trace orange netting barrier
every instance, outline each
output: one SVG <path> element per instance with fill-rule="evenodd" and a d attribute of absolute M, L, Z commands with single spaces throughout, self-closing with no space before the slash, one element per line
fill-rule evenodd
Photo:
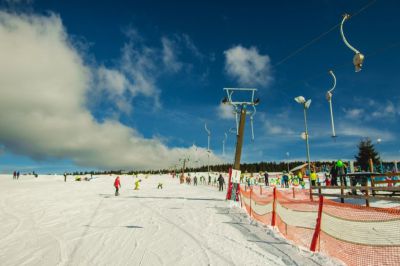
<path fill-rule="evenodd" d="M 339 259 L 349 265 L 400 265 L 400 208 L 374 208 L 336 202 L 322 197 L 315 197 L 310 201 L 308 190 L 294 188 L 290 189 L 278 189 L 255 186 L 251 189 L 241 184 L 240 189 L 240 200 L 242 206 L 252 218 L 264 224 L 275 226 L 283 236 L 297 245 L 308 248 L 312 251 L 318 251 Z"/>

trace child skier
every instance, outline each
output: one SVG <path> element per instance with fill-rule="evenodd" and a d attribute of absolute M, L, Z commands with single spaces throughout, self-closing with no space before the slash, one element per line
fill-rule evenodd
<path fill-rule="evenodd" d="M 135 182 L 135 186 L 134 190 L 139 190 L 141 180 L 139 179 L 138 178 Z"/>
<path fill-rule="evenodd" d="M 120 180 L 119 176 L 117 176 L 114 182 L 114 186 L 116 190 L 115 192 L 115 196 L 118 196 L 119 194 L 119 189 L 121 186 Z"/>

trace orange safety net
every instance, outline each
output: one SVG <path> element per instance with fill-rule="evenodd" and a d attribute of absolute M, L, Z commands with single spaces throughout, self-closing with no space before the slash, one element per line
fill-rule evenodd
<path fill-rule="evenodd" d="M 310 249 L 313 242 L 315 250 L 339 259 L 349 265 L 400 265 L 400 208 L 380 208 L 366 207 L 344 203 L 340 203 L 326 199 L 321 200 L 321 205 L 318 197 L 310 199 L 308 190 L 300 189 L 277 189 L 274 199 L 273 188 L 255 186 L 251 189 L 241 185 L 240 198 L 242 206 L 252 218 L 264 224 L 271 225 L 275 214 L 275 226 L 283 236 L 298 245 Z M 321 218 L 317 222 L 318 213 Z"/>

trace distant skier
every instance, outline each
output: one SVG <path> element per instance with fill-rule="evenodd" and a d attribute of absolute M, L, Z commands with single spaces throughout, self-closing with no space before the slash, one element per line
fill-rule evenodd
<path fill-rule="evenodd" d="M 195 176 L 193 182 L 194 180 L 194 186 L 197 186 L 197 176 Z"/>
<path fill-rule="evenodd" d="M 158 189 L 163 189 L 163 183 L 159 182 L 157 188 Z"/>
<path fill-rule="evenodd" d="M 138 178 L 135 182 L 135 186 L 134 190 L 139 190 L 140 186 L 140 184 L 141 180 L 139 179 Z"/>
<path fill-rule="evenodd" d="M 285 171 L 283 171 L 282 182 L 282 187 L 289 188 L 289 174 Z"/>
<path fill-rule="evenodd" d="M 116 190 L 115 192 L 115 196 L 119 196 L 119 188 L 121 187 L 120 178 L 121 177 L 117 176 L 114 182 L 114 186 Z"/>
<path fill-rule="evenodd" d="M 223 186 L 225 182 L 224 177 L 223 179 L 222 175 L 221 173 L 218 179 L 219 187 L 219 191 L 223 191 Z"/>
<path fill-rule="evenodd" d="M 208 179 L 208 185 L 211 185 L 211 176 L 209 174 Z"/>
<path fill-rule="evenodd" d="M 67 173 L 64 173 L 64 182 L 66 182 L 67 178 Z"/>
<path fill-rule="evenodd" d="M 13 174 L 13 179 L 16 179 L 16 171 L 14 171 Z"/>
<path fill-rule="evenodd" d="M 315 186 L 317 185 L 317 181 L 318 177 L 314 169 L 310 175 L 311 185 L 311 186 Z"/>
<path fill-rule="evenodd" d="M 17 175 L 17 181 L 19 178 L 20 174 L 19 170 L 16 175 Z"/>
<path fill-rule="evenodd" d="M 269 186 L 269 175 L 267 171 L 266 171 L 264 175 L 265 186 Z"/>
<path fill-rule="evenodd" d="M 330 172 L 331 178 L 331 185 L 334 186 L 338 186 L 337 178 L 338 176 L 338 168 L 335 163 L 331 168 Z"/>

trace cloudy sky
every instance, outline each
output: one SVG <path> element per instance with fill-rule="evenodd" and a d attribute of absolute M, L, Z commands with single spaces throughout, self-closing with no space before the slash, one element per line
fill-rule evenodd
<path fill-rule="evenodd" d="M 0 5 L 0 171 L 60 171 L 76 169 L 134 169 L 167 168 L 179 162 L 179 158 L 190 157 L 192 165 L 207 164 L 205 122 L 211 131 L 211 162 L 232 162 L 236 136 L 228 132 L 225 157 L 222 153 L 223 134 L 236 125 L 231 110 L 220 104 L 225 87 L 249 87 L 258 89 L 257 96 L 261 101 L 254 119 L 255 141 L 251 140 L 250 127 L 247 123 L 242 160 L 246 162 L 285 160 L 288 151 L 290 160 L 305 160 L 305 144 L 300 135 L 304 128 L 302 107 L 292 100 L 298 95 L 313 99 L 308 114 L 311 160 L 353 159 L 360 138 L 383 139 L 378 148 L 385 160 L 400 159 L 400 95 L 399 54 L 400 42 L 400 5 L 396 0 L 378 1 L 359 0 L 285 1 L 270 3 L 262 1 L 184 1 L 100 1 L 94 5 L 88 1 L 3 0 Z M 355 74 L 352 63 L 353 52 L 343 44 L 337 25 L 345 12 L 356 15 L 345 24 L 345 33 L 350 43 L 366 55 L 363 71 Z M 328 73 L 331 68 L 338 78 L 333 100 L 337 138 L 332 140 L 326 91 L 332 87 L 332 79 Z M 300 51 L 296 51 L 318 36 L 317 40 Z"/>

